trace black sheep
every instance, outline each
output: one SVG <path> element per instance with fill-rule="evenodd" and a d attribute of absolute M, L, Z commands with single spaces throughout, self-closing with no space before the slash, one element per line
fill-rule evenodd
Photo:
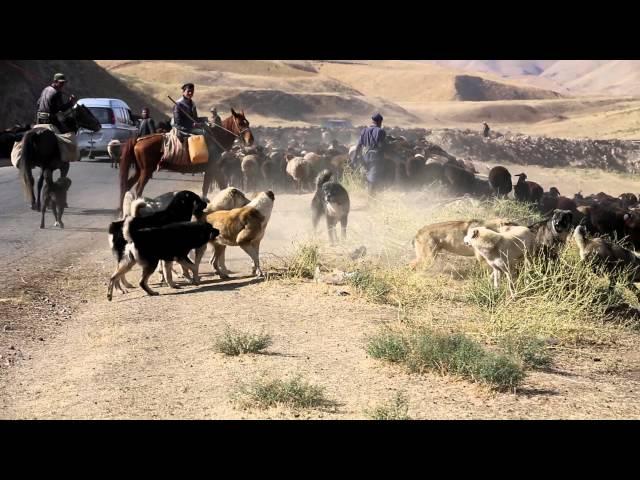
<path fill-rule="evenodd" d="M 452 163 L 444 164 L 443 171 L 444 169 L 444 176 L 451 186 L 454 193 L 462 195 L 468 193 L 474 193 L 476 186 L 476 180 L 474 174 Z"/>
<path fill-rule="evenodd" d="M 514 188 L 514 192 L 516 200 L 524 202 L 538 203 L 541 201 L 544 191 L 542 187 L 535 182 L 527 181 L 527 177 L 525 173 L 521 173 L 521 174 L 514 175 L 520 177 Z"/>
<path fill-rule="evenodd" d="M 488 176 L 489 183 L 494 192 L 498 196 L 506 196 L 512 191 L 513 187 L 512 182 L 512 178 L 510 172 L 504 167 L 500 166 L 496 166 L 491 169 Z"/>

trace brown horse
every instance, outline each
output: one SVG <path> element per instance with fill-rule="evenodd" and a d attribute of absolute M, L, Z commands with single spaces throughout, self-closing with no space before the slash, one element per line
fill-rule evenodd
<path fill-rule="evenodd" d="M 183 166 L 168 165 L 167 170 L 183 173 L 205 173 L 203 182 L 202 197 L 205 198 L 214 179 L 220 186 L 225 184 L 224 177 L 217 167 L 218 160 L 223 151 L 228 151 L 238 137 L 247 145 L 252 145 L 254 140 L 253 136 L 243 110 L 240 114 L 231 109 L 231 115 L 222 122 L 223 129 L 212 127 L 211 130 L 215 141 L 207 134 L 206 139 L 209 152 L 209 161 L 204 164 L 195 164 Z M 137 139 L 131 139 L 124 144 L 120 161 L 120 196 L 119 209 L 121 209 L 125 193 L 135 185 L 135 197 L 141 197 L 145 186 L 151 178 L 161 159 L 164 134 L 153 134 Z M 135 167 L 135 174 L 129 179 L 129 168 L 133 163 Z"/>

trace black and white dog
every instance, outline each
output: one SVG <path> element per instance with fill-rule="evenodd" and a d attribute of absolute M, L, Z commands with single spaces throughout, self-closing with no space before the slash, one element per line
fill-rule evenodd
<path fill-rule="evenodd" d="M 126 198 L 122 209 L 126 219 L 111 223 L 108 229 L 110 246 L 118 265 L 118 272 L 122 266 L 131 264 L 131 258 L 126 252 L 126 247 L 129 242 L 124 235 L 124 228 L 125 222 L 128 218 L 137 217 L 136 227 L 141 228 L 153 228 L 172 223 L 189 221 L 194 215 L 198 218 L 202 216 L 207 204 L 195 193 L 188 191 L 181 191 L 176 193 L 171 192 L 162 196 L 170 199 L 167 207 L 160 211 L 147 211 L 145 216 L 139 216 L 142 210 L 150 210 L 147 204 L 141 199 L 130 201 L 128 207 Z M 134 288 L 127 281 L 123 273 L 115 279 L 114 284 L 122 293 L 126 293 L 120 282 L 127 288 Z M 171 270 L 171 261 L 167 267 Z M 168 281 L 169 286 L 176 286 Z M 130 270 L 133 265 L 126 270 Z"/>
<path fill-rule="evenodd" d="M 566 241 L 571 231 L 573 222 L 573 213 L 569 210 L 554 209 L 551 216 L 528 227 L 536 236 L 536 243 L 538 251 L 546 258 L 551 259 L 557 258 L 560 248 Z"/>
<path fill-rule="evenodd" d="M 331 181 L 332 173 L 328 169 L 324 169 L 316 178 L 316 191 L 311 204 L 313 226 L 315 230 L 320 219 L 324 214 L 326 219 L 330 243 L 338 242 L 338 239 L 335 230 L 338 220 L 341 224 L 342 234 L 343 241 L 346 237 L 346 232 L 348 219 L 348 215 L 350 210 L 350 201 L 348 193 L 344 187 L 335 181 Z"/>
<path fill-rule="evenodd" d="M 177 222 L 154 226 L 146 221 L 149 217 L 129 217 L 124 221 L 123 234 L 127 242 L 124 254 L 125 261 L 120 264 L 118 269 L 110 278 L 107 296 L 108 300 L 112 299 L 113 287 L 119 279 L 137 263 L 142 267 L 143 273 L 139 285 L 149 295 L 158 295 L 158 293 L 150 289 L 147 283 L 148 279 L 157 267 L 160 260 L 164 261 L 165 278 L 171 284 L 171 262 L 176 261 L 186 269 L 191 270 L 193 276 L 197 279 L 195 266 L 188 256 L 190 251 L 201 247 L 216 238 L 220 232 L 207 222 Z"/>

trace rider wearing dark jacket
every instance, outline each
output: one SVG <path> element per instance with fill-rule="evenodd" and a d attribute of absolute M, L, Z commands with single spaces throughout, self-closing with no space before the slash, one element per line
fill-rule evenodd
<path fill-rule="evenodd" d="M 192 129 L 201 127 L 202 126 L 194 121 L 198 119 L 196 106 L 192 99 L 194 92 L 194 83 L 187 83 L 182 86 L 183 96 L 176 103 L 173 110 L 173 115 L 174 125 L 181 133 L 192 133 Z"/>
<path fill-rule="evenodd" d="M 76 100 L 75 96 L 71 95 L 68 102 L 63 102 L 62 91 L 66 81 L 64 74 L 57 72 L 54 76 L 53 83 L 45 88 L 42 92 L 38 100 L 37 105 L 36 124 L 52 124 L 61 130 L 61 125 L 56 115 L 58 113 L 69 109 L 75 104 Z"/>
<path fill-rule="evenodd" d="M 144 107 L 142 110 L 142 115 L 139 121 L 138 130 L 138 137 L 150 135 L 156 133 L 156 128 L 154 120 L 150 117 L 148 108 Z"/>

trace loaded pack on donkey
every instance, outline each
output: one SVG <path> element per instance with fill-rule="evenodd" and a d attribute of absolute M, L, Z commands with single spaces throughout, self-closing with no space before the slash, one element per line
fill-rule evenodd
<path fill-rule="evenodd" d="M 53 171 L 59 168 L 62 178 L 66 178 L 69 170 L 70 162 L 79 160 L 80 156 L 76 141 L 76 134 L 81 127 L 96 132 L 101 129 L 101 124 L 85 106 L 77 104 L 75 96 L 71 94 L 67 102 L 63 102 L 62 91 L 67 80 L 63 74 L 56 73 L 51 84 L 44 88 L 37 102 L 36 125 L 24 135 L 20 142 L 15 143 L 11 155 L 11 160 L 14 166 L 20 170 L 26 197 L 31 200 L 31 209 L 41 211 L 41 191 L 45 180 L 49 191 L 54 190 Z M 41 168 L 36 197 L 33 192 L 34 182 L 32 171 L 36 166 Z"/>
<path fill-rule="evenodd" d="M 210 125 L 199 121 L 195 104 L 192 99 L 195 87 L 192 83 L 182 85 L 182 98 L 176 102 L 169 97 L 174 104 L 173 115 L 173 129 L 168 133 L 160 133 L 129 140 L 123 147 L 120 163 L 120 186 L 119 209 L 126 192 L 135 187 L 135 196 L 140 198 L 147 182 L 151 179 L 154 172 L 162 169 L 182 173 L 204 173 L 202 197 L 206 196 L 214 179 L 219 186 L 226 186 L 218 161 L 223 152 L 230 150 L 235 140 L 240 139 L 247 145 L 252 145 L 254 140 L 248 121 L 243 112 L 237 112 L 231 109 L 231 116 L 223 120 L 219 126 L 216 121 Z M 135 173 L 129 178 L 129 169 L 131 165 L 135 165 Z"/>

